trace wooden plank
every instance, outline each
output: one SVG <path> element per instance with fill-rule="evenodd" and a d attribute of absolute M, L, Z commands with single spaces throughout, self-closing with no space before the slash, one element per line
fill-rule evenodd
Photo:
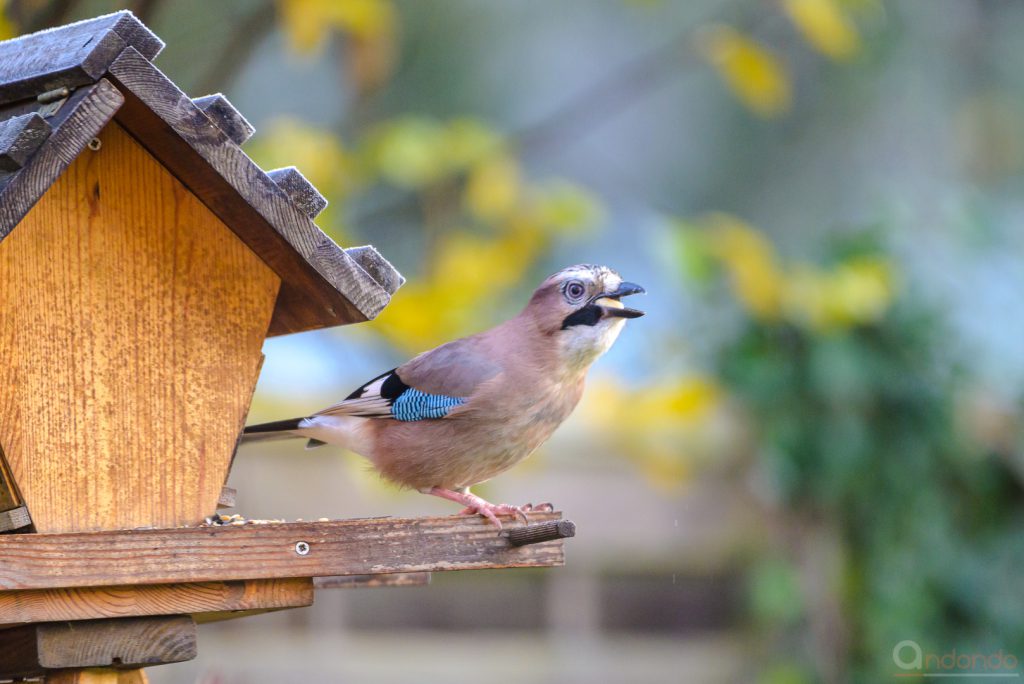
<path fill-rule="evenodd" d="M 0 442 L 37 531 L 73 531 L 195 524 L 214 512 L 257 374 L 263 340 L 275 303 L 279 279 L 222 222 L 115 122 L 99 133 L 100 150 L 83 152 L 0 245 L 0 308 L 5 314 L 0 332 L 0 388 Z"/>
<path fill-rule="evenodd" d="M 33 112 L 10 118 L 0 123 L 0 171 L 14 171 L 24 166 L 30 157 L 51 133 L 51 128 L 48 122 L 37 113 Z"/>
<path fill-rule="evenodd" d="M 321 213 L 328 206 L 328 201 L 302 173 L 294 165 L 268 171 L 268 175 L 296 206 L 312 219 Z"/>
<path fill-rule="evenodd" d="M 367 245 L 345 249 L 346 253 L 390 294 L 394 294 L 405 282 L 405 278 L 372 246 Z"/>
<path fill-rule="evenodd" d="M 129 97 L 118 119 L 232 228 L 283 280 L 281 299 L 271 327 L 271 335 L 364 320 L 375 317 L 390 300 L 390 295 L 287 198 L 274 182 L 215 126 L 196 105 L 144 57 L 129 47 L 110 67 L 109 74 Z M 293 249 L 282 249 L 281 239 Z M 197 165 L 196 155 L 207 163 Z M 301 256 L 297 265 L 293 252 Z M 215 173 L 203 172 L 206 166 Z"/>
<path fill-rule="evenodd" d="M 22 501 L 12 476 L 1 446 L 0 447 L 0 511 L 7 511 L 21 506 Z"/>
<path fill-rule="evenodd" d="M 165 45 L 129 12 L 123 11 L 68 25 L 55 28 L 0 42 L 0 103 L 11 102 L 62 87 L 77 87 L 96 81 L 126 46 L 130 46 L 149 59 L 154 58 Z"/>
<path fill-rule="evenodd" d="M 266 611 L 311 605 L 314 599 L 313 584 L 309 578 L 280 579 L 176 584 L 11 591 L 0 591 L 0 625 L 162 615 L 225 613 L 241 611 Z"/>
<path fill-rule="evenodd" d="M 99 133 L 125 100 L 118 90 L 107 81 L 101 80 L 93 86 L 81 89 L 72 95 L 57 115 L 48 120 L 54 131 L 38 149 L 31 159 L 31 163 L 0 182 L 0 240 L 4 239 L 93 138 Z"/>
<path fill-rule="evenodd" d="M 430 584 L 431 572 L 413 572 L 411 573 L 397 573 L 383 574 L 330 576 L 314 578 L 314 585 L 316 589 L 362 588 L 407 587 L 425 586 Z"/>
<path fill-rule="evenodd" d="M 236 503 L 237 491 L 233 488 L 225 486 L 222 489 L 217 501 L 217 509 L 231 508 L 235 507 Z"/>
<path fill-rule="evenodd" d="M 515 548 L 486 521 L 478 517 L 452 516 L 436 518 L 378 519 L 82 533 L 7 535 L 0 537 L 0 589 L 36 589 L 275 578 L 518 567 L 544 567 L 564 564 L 563 539 Z M 543 522 L 560 518 L 560 513 L 531 513 L 531 520 Z M 517 527 L 520 523 L 509 521 L 505 527 Z"/>
<path fill-rule="evenodd" d="M 71 623 L 44 623 L 0 631 L 0 652 L 8 654 L 6 663 L 0 655 L 0 677 L 42 676 L 48 670 L 113 667 L 128 668 L 187 661 L 196 658 L 196 625 L 188 616 L 170 616 L 86 621 Z"/>
<path fill-rule="evenodd" d="M 214 123 L 231 141 L 240 146 L 254 134 L 255 129 L 252 125 L 230 102 L 223 94 L 218 93 L 193 99 L 193 103 L 209 117 Z"/>
<path fill-rule="evenodd" d="M 0 512 L 0 533 L 8 532 L 26 528 L 32 525 L 32 521 L 27 509 L 24 505 L 8 510 Z"/>
<path fill-rule="evenodd" d="M 44 680 L 44 684 L 145 684 L 149 681 L 143 669 L 89 668 L 87 669 L 73 669 L 48 672 Z"/>

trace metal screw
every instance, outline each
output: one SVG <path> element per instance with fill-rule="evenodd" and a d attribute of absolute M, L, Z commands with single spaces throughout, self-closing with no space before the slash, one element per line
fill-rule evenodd
<path fill-rule="evenodd" d="M 295 544 L 295 551 L 298 555 L 303 556 L 307 555 L 310 551 L 310 545 L 304 541 L 300 541 Z"/>
<path fill-rule="evenodd" d="M 99 138 L 93 137 L 88 143 L 88 148 L 93 151 L 97 151 L 100 150 L 102 144 Z"/>

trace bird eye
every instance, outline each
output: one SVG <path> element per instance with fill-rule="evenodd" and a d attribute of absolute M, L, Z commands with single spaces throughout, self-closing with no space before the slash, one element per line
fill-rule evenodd
<path fill-rule="evenodd" d="M 571 300 L 579 300 L 586 294 L 586 287 L 579 281 L 569 281 L 565 287 L 565 295 Z"/>

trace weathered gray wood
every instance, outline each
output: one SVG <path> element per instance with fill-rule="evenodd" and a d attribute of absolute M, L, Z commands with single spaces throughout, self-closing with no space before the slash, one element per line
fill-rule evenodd
<path fill-rule="evenodd" d="M 29 113 L 0 122 L 0 171 L 14 171 L 24 166 L 30 157 L 51 133 L 51 128 L 48 122 L 37 113 Z"/>
<path fill-rule="evenodd" d="M 29 625 L 0 631 L 0 652 L 8 655 L 0 657 L 0 678 L 38 676 L 55 669 L 97 667 L 139 667 L 186 661 L 196 658 L 196 625 L 188 616 L 163 617 L 125 618 Z"/>
<path fill-rule="evenodd" d="M 32 523 L 28 510 L 25 506 L 21 506 L 8 510 L 0 512 L 0 533 L 22 529 L 30 526 Z"/>
<path fill-rule="evenodd" d="M 299 171 L 296 167 L 292 166 L 272 170 L 267 172 L 269 176 L 297 207 L 312 219 L 321 213 L 328 204 L 327 199 Z"/>
<path fill-rule="evenodd" d="M 64 86 L 73 88 L 96 81 L 127 45 L 148 59 L 154 59 L 165 45 L 127 10 L 116 13 L 27 35 L 0 43 L 0 103 L 12 102 Z"/>
<path fill-rule="evenodd" d="M 428 572 L 412 572 L 408 573 L 374 574 L 368 575 L 350 575 L 319 577 L 314 578 L 314 588 L 319 589 L 405 587 L 425 586 L 430 584 L 432 575 Z"/>
<path fill-rule="evenodd" d="M 124 96 L 107 80 L 101 80 L 94 85 L 78 89 L 59 112 L 49 121 L 54 131 L 39 147 L 28 165 L 8 176 L 0 185 L 0 240 L 7 236 L 22 218 L 57 178 L 108 122 L 124 101 Z"/>
<path fill-rule="evenodd" d="M 507 534 L 510 542 L 514 546 L 521 546 L 559 539 L 575 537 L 575 525 L 572 521 L 564 520 L 554 520 L 541 523 L 532 524 L 522 527 L 509 530 Z"/>
<path fill-rule="evenodd" d="M 90 586 L 108 586 L 408 572 L 421 572 L 512 567 L 550 567 L 564 564 L 563 539 L 516 548 L 488 522 L 480 517 L 452 516 L 435 518 L 345 520 L 341 521 L 73 533 L 0 535 L 0 589 L 51 589 Z M 531 518 L 541 522 L 559 519 L 560 513 L 531 513 Z M 522 524 L 508 520 L 506 528 Z"/>
<path fill-rule="evenodd" d="M 309 307 L 318 303 L 323 305 L 315 314 L 318 318 L 316 324 L 276 316 L 270 330 L 272 334 L 363 320 L 374 317 L 390 300 L 390 295 L 318 228 L 304 213 L 288 200 L 269 177 L 216 127 L 200 109 L 142 55 L 129 47 L 110 65 L 109 74 L 131 97 L 118 120 L 127 128 L 213 210 L 284 279 L 279 306 Z M 194 159 L 174 152 L 180 141 L 200 157 L 308 264 L 325 283 L 320 286 L 320 296 L 293 287 L 294 265 L 274 242 L 239 223 L 243 213 L 216 186 L 218 181 L 202 174 L 195 167 Z M 133 100 L 165 123 L 158 125 L 148 119 Z M 343 295 L 340 301 L 322 292 L 324 285 Z M 167 139 L 168 125 L 178 140 Z"/>
<path fill-rule="evenodd" d="M 255 129 L 245 118 L 230 102 L 223 94 L 219 93 L 193 99 L 194 104 L 210 118 L 232 142 L 240 146 L 254 134 Z"/>
<path fill-rule="evenodd" d="M 237 490 L 230 487 L 224 486 L 218 499 L 217 504 L 217 509 L 226 508 L 233 508 L 236 504 Z"/>
<path fill-rule="evenodd" d="M 375 247 L 369 245 L 344 249 L 346 253 L 390 294 L 394 294 L 404 283 L 405 279 Z"/>

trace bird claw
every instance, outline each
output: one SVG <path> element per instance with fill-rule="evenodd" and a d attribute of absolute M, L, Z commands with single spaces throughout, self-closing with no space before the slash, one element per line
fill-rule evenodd
<path fill-rule="evenodd" d="M 502 515 L 517 517 L 525 524 L 529 524 L 528 512 L 546 512 L 553 511 L 554 507 L 549 502 L 534 506 L 531 502 L 521 507 L 508 504 L 493 504 L 464 489 L 456 491 L 440 487 L 432 487 L 428 489 L 419 490 L 423 493 L 440 497 L 463 504 L 465 508 L 460 511 L 459 515 L 481 515 L 497 527 L 500 532 L 502 525 L 498 517 Z"/>
<path fill-rule="evenodd" d="M 497 527 L 499 531 L 504 528 L 498 517 L 500 515 L 520 518 L 524 524 L 528 524 L 529 520 L 526 514 L 526 510 L 530 510 L 529 505 L 522 507 L 506 504 L 493 504 L 482 500 L 478 503 L 474 503 L 460 511 L 460 515 L 480 515 L 484 517 Z"/>

